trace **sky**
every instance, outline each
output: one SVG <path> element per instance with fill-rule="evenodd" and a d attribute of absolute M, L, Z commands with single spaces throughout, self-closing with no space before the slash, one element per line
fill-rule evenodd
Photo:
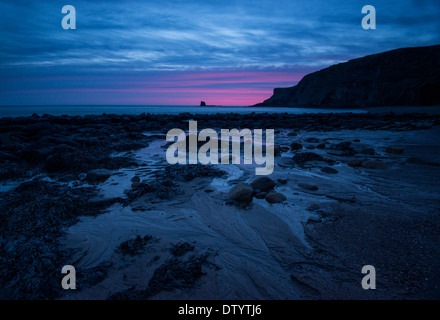
<path fill-rule="evenodd" d="M 209 0 L 99 1 L 55 0 L 43 1 L 0 0 L 0 105 L 198 105 L 202 99 L 212 105 L 252 105 L 270 97 L 275 87 L 286 87 L 294 85 L 306 74 L 354 58 L 403 47 L 420 46 L 440 44 L 440 0 L 384 0 L 380 1 L 360 0 L 329 0 L 325 1 L 309 0 L 227 0 L 215 1 Z M 360 24 L 364 15 L 360 12 L 364 5 L 373 5 L 376 10 L 376 30 L 364 30 Z M 76 30 L 64 30 L 61 25 L 64 15 L 61 10 L 64 5 L 73 5 L 76 10 Z"/>

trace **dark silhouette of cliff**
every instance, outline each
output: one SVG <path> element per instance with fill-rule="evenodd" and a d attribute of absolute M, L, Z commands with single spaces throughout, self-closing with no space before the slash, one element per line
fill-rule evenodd
<path fill-rule="evenodd" d="M 436 46 L 405 48 L 385 52 L 351 60 L 347 62 L 338 64 L 307 75 L 295 86 L 287 88 L 276 88 L 272 97 L 256 106 L 263 106 L 313 107 L 336 108 L 344 108 L 378 106 L 417 106 L 440 105 L 440 44 Z"/>

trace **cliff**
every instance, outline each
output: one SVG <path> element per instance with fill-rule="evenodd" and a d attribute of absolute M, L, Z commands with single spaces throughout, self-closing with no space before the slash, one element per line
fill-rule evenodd
<path fill-rule="evenodd" d="M 367 56 L 351 60 L 347 62 L 338 64 L 307 75 L 295 86 L 287 88 L 276 88 L 272 97 L 257 105 L 262 106 L 310 107 L 333 108 L 344 108 L 378 106 L 417 106 L 440 105 L 440 45 L 425 47 L 404 48 Z"/>

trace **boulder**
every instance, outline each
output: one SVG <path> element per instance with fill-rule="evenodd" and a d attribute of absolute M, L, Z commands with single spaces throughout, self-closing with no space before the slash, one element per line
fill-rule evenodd
<path fill-rule="evenodd" d="M 230 198 L 235 201 L 240 202 L 250 202 L 252 201 L 253 193 L 253 189 L 251 185 L 244 183 L 239 183 L 232 188 L 230 189 L 229 194 Z"/>
<path fill-rule="evenodd" d="M 265 200 L 269 203 L 280 203 L 288 199 L 286 197 L 284 194 L 277 192 L 271 192 L 265 196 Z"/>
<path fill-rule="evenodd" d="M 254 190 L 258 190 L 261 192 L 266 192 L 275 187 L 276 183 L 271 179 L 265 176 L 263 176 L 256 178 L 250 185 Z"/>
<path fill-rule="evenodd" d="M 140 177 L 136 175 L 133 177 L 132 177 L 130 181 L 133 182 L 140 182 Z"/>

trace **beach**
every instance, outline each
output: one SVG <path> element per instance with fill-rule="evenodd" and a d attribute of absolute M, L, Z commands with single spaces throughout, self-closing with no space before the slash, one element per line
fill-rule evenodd
<path fill-rule="evenodd" d="M 438 299 L 440 295 L 440 236 L 440 114 L 379 112 L 294 114 L 282 113 L 162 114 L 37 116 L 0 119 L 0 269 L 2 273 L 0 298 L 25 299 L 296 299 Z M 187 131 L 189 121 L 198 121 L 198 129 L 275 129 L 275 170 L 263 180 L 255 174 L 255 164 L 171 165 L 166 161 L 167 131 L 176 127 Z M 77 273 L 77 290 L 63 290 L 60 285 L 63 265 L 74 265 Z M 361 285 L 364 265 L 373 265 L 377 273 L 377 290 L 364 290 Z M 242 183 L 253 185 L 251 201 L 238 201 L 231 197 L 230 189 Z M 271 200 L 267 195 L 275 193 L 285 196 Z"/>

